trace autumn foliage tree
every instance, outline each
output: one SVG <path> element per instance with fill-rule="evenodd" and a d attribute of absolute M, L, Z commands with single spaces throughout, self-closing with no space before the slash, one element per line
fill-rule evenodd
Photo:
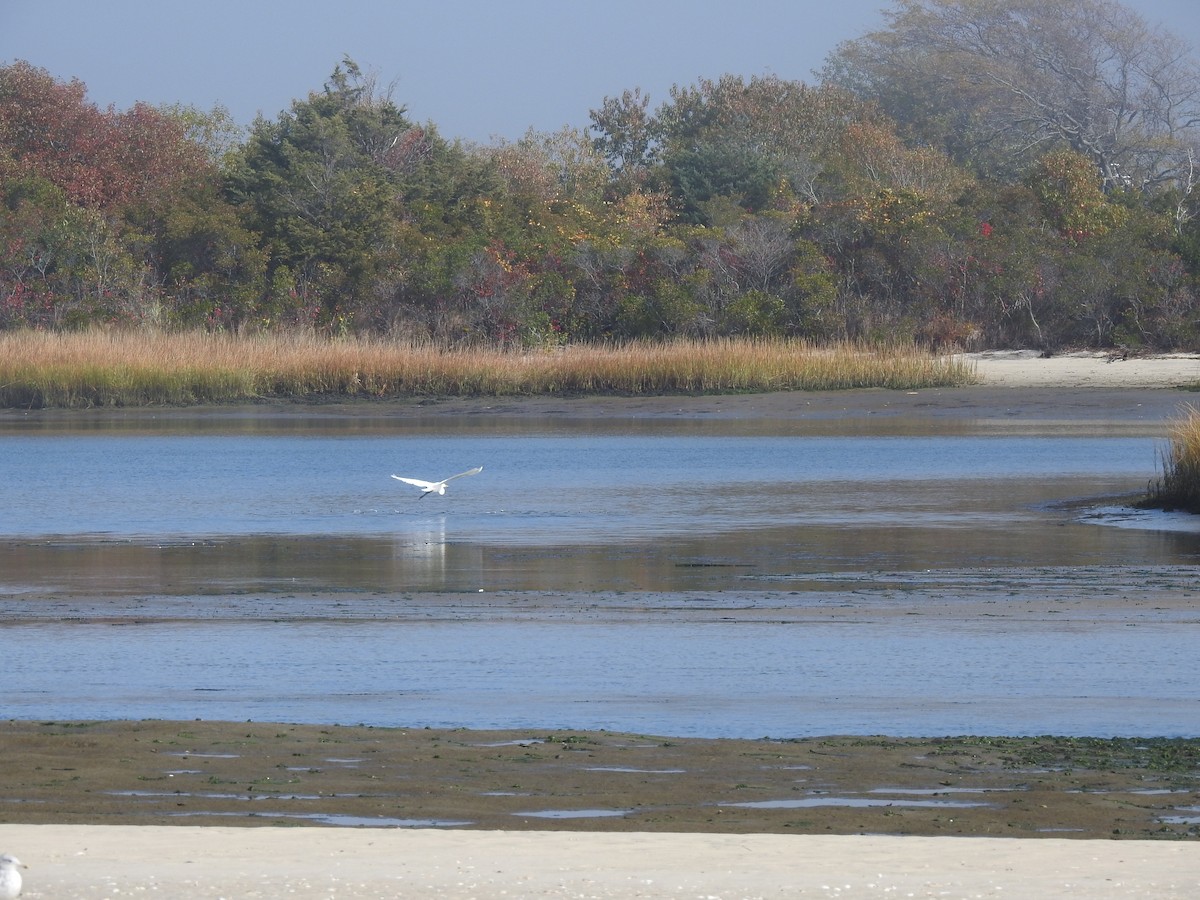
<path fill-rule="evenodd" d="M 444 344 L 553 348 L 569 342 L 733 335 L 914 340 L 935 347 L 1102 347 L 1193 348 L 1200 345 L 1200 192 L 1197 188 L 1198 71 L 1190 50 L 1111 0 L 894 0 L 883 27 L 837 49 L 820 84 L 730 74 L 673 87 L 657 105 L 637 87 L 602 100 L 585 131 L 568 127 L 480 145 L 444 139 L 433 123 L 416 123 L 374 75 L 343 58 L 321 88 L 240 133 L 222 111 L 137 105 L 126 111 L 96 108 L 79 82 L 60 82 L 25 62 L 0 67 L 0 327 L 68 327 L 93 323 L 222 329 L 306 328 L 327 334 L 366 332 Z"/>
<path fill-rule="evenodd" d="M 220 298 L 253 287 L 258 270 L 248 235 L 239 229 L 230 209 L 219 204 L 220 174 L 201 146 L 188 139 L 181 119 L 140 103 L 127 111 L 101 110 L 87 101 L 84 86 L 80 82 L 59 83 L 44 71 L 20 61 L 0 69 L 0 176 L 4 206 L 3 235 L 5 318 L 10 321 L 54 325 L 99 321 L 168 324 L 182 298 L 194 293 L 199 279 Z"/>

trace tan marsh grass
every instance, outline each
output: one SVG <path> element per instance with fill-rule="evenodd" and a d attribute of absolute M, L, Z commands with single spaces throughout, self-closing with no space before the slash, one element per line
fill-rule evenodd
<path fill-rule="evenodd" d="M 1200 410 L 1187 404 L 1182 415 L 1171 424 L 1169 431 L 1169 446 L 1162 458 L 1163 474 L 1159 480 L 1151 485 L 1149 497 L 1143 505 L 1156 508 L 1185 510 L 1194 513 L 1200 513 Z"/>
<path fill-rule="evenodd" d="M 543 353 L 488 349 L 446 349 L 371 338 L 325 339 L 302 333 L 250 335 L 126 331 L 65 333 L 21 331 L 0 334 L 0 407 L 17 408 L 215 404 L 275 399 L 574 394 L 687 394 L 841 389 L 875 387 L 899 389 L 966 384 L 974 380 L 974 368 L 967 362 L 936 357 L 910 346 L 813 345 L 799 341 L 738 339 L 601 346 L 580 345 Z"/>

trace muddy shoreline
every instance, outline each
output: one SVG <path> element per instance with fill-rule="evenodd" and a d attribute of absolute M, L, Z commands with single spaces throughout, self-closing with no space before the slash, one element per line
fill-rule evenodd
<path fill-rule="evenodd" d="M 918 417 L 938 420 L 992 421 L 1008 423 L 1057 421 L 1074 422 L 1144 423 L 1152 428 L 1179 414 L 1181 407 L 1197 401 L 1197 392 L 1173 385 L 1123 387 L 1110 385 L 1065 387 L 993 385 L 985 384 L 955 388 L 933 388 L 911 391 L 868 389 L 821 392 L 788 391 L 746 394 L 646 396 L 607 396 L 451 397 L 322 402 L 312 401 L 273 401 L 256 404 L 183 407 L 147 407 L 76 410 L 0 410 L 0 427 L 168 427 L 173 423 L 251 423 L 260 428 L 285 427 L 291 420 L 343 422 L 415 423 L 453 418 L 475 419 L 510 418 L 580 423 L 589 419 L 722 422 L 773 421 L 782 423 L 835 422 L 860 418 L 881 421 Z"/>
<path fill-rule="evenodd" d="M 928 617 L 943 621 L 968 621 L 984 615 L 1000 623 L 1025 622 L 1094 624 L 1101 621 L 1120 621 L 1128 625 L 1158 622 L 1194 623 L 1200 616 L 1195 597 L 1195 572 L 1192 566 L 1085 566 L 993 566 L 988 568 L 815 574 L 808 580 L 792 579 L 786 589 L 730 589 L 726 587 L 680 591 L 594 590 L 526 590 L 410 592 L 386 593 L 348 590 L 307 592 L 288 589 L 222 592 L 104 596 L 94 591 L 28 590 L 0 596 L 0 621 L 9 626 L 66 622 L 83 626 L 136 626 L 144 624 L 228 622 L 542 622 L 558 620 L 592 624 L 643 623 L 667 615 L 724 623 L 810 624 L 830 621 L 850 625 Z"/>
<path fill-rule="evenodd" d="M 1176 839 L 1200 837 L 1200 741 L 1143 739 L 829 737 L 788 741 L 686 739 L 607 732 L 482 731 L 206 722 L 11 722 L 1 723 L 0 816 L 8 824 L 314 826 L 703 833 L 851 834 L 1079 838 Z"/>

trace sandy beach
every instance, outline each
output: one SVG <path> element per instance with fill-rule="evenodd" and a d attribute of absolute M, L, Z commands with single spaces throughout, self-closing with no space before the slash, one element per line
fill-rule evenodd
<path fill-rule="evenodd" d="M 1175 387 L 1200 382 L 1200 354 L 1178 354 L 1144 357 L 1109 353 L 1083 352 L 1044 357 L 1036 351 L 994 351 L 966 355 L 966 359 L 973 363 L 982 383 L 989 386 L 1076 388 L 1082 387 L 1135 388 Z"/>
<path fill-rule="evenodd" d="M 792 837 L 773 835 L 691 835 L 375 830 L 87 827 L 86 826 L 0 826 L 0 845 L 25 847 L 27 898 L 110 898 L 152 895 L 177 898 L 495 898 L 499 897 L 636 898 L 948 897 L 953 898 L 1192 898 L 1200 887 L 1200 844 L 1190 843 L 863 837 Z"/>
<path fill-rule="evenodd" d="M 965 836 L 879 835 L 876 822 L 850 834 L 729 833 L 714 829 L 611 831 L 570 822 L 509 828 L 399 827 L 234 827 L 214 813 L 207 824 L 118 824 L 98 806 L 85 816 L 54 816 L 54 797 L 32 794 L 0 807 L 0 848 L 25 862 L 25 898 L 96 898 L 150 895 L 185 898 L 584 897 L 614 898 L 897 897 L 1179 898 L 1200 896 L 1200 842 L 1186 839 L 1081 839 L 1050 835 L 1032 838 Z M 911 396 L 858 391 L 853 395 L 762 395 L 727 398 L 605 398 L 579 402 L 553 398 L 439 404 L 429 408 L 432 415 L 502 407 L 518 415 L 675 415 L 685 408 L 695 415 L 897 414 L 920 405 L 924 415 L 1036 415 L 1053 413 L 1057 397 L 1069 397 L 1070 415 L 1083 416 L 1114 403 L 1131 403 L 1150 419 L 1162 419 L 1198 395 L 1177 389 L 1200 384 L 1200 355 L 1142 358 L 1086 353 L 1044 358 L 1030 351 L 972 354 L 980 385 Z M 67 791 L 86 774 L 79 761 L 45 758 L 45 784 Z M 1200 811 L 1193 770 L 1182 808 Z M 107 756 L 80 738 L 73 752 Z M 456 780 L 449 772 L 443 789 L 452 793 Z"/>

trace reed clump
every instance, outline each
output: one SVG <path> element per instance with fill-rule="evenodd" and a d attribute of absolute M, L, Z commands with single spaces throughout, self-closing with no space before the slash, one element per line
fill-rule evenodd
<path fill-rule="evenodd" d="M 616 346 L 578 345 L 547 351 L 439 347 L 371 338 L 328 339 L 304 333 L 239 335 L 201 332 L 175 333 L 138 331 L 55 333 L 25 331 L 0 334 L 0 406 L 11 408 L 142 406 L 232 403 L 279 399 L 349 399 L 399 397 L 576 394 L 687 394 L 841 389 L 875 387 L 902 389 L 965 384 L 974 380 L 974 367 L 960 359 L 939 358 L 910 345 L 871 346 L 849 343 L 826 346 L 791 340 L 734 339 L 631 344 Z"/>
<path fill-rule="evenodd" d="M 1163 473 L 1161 478 L 1151 484 L 1149 494 L 1141 506 L 1171 510 L 1181 510 L 1200 514 L 1200 410 L 1188 404 L 1181 416 L 1171 423 L 1169 431 L 1169 444 L 1162 456 Z"/>

